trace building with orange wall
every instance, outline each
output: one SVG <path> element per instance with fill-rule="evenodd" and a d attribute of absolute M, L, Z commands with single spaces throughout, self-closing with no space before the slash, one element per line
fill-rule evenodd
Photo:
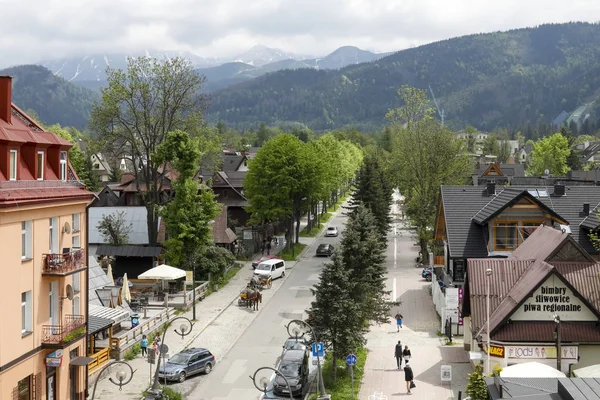
<path fill-rule="evenodd" d="M 93 196 L 78 179 L 69 162 L 68 153 L 71 143 L 44 129 L 12 103 L 12 79 L 3 75 L 0 79 L 0 257 L 2 261 L 0 265 L 0 400 L 84 399 L 87 385 L 86 365 L 89 360 L 86 355 L 87 268 L 85 242 L 86 206 Z"/>

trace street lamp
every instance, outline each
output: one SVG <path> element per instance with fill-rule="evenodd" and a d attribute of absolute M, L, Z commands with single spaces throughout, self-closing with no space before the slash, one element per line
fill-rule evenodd
<path fill-rule="evenodd" d="M 557 368 L 560 372 L 561 370 L 562 364 L 562 360 L 561 358 L 562 354 L 561 349 L 561 336 L 560 334 L 561 320 L 559 315 L 555 314 L 556 315 L 553 315 L 554 322 L 556 323 L 555 335 L 557 351 Z"/>
<path fill-rule="evenodd" d="M 169 325 L 173 324 L 176 320 L 183 320 L 186 321 L 179 326 L 179 332 L 176 327 L 173 331 L 182 337 L 182 338 L 190 334 L 193 328 L 194 323 L 186 317 L 180 316 L 175 318 L 168 323 L 167 329 L 165 329 L 163 334 L 160 347 L 164 346 L 164 342 L 167 331 Z M 157 363 L 156 370 L 152 387 L 149 391 L 150 394 L 156 397 L 160 393 L 159 382 L 159 372 L 161 360 L 162 357 L 158 356 L 157 359 Z"/>
<path fill-rule="evenodd" d="M 318 346 L 318 340 L 315 332 L 312 326 L 306 322 L 301 320 L 296 319 L 291 321 L 286 326 L 286 328 L 289 336 L 293 336 L 297 339 L 304 336 L 304 334 L 301 329 L 303 327 L 310 329 L 312 339 L 314 343 Z M 321 366 L 319 353 L 317 350 L 317 363 L 319 383 L 319 387 L 320 395 L 316 400 L 328 400 L 332 397 L 326 393 Z"/>
<path fill-rule="evenodd" d="M 490 333 L 490 281 L 492 273 L 492 269 L 489 268 L 485 270 L 486 276 L 486 313 L 487 319 L 486 323 L 487 343 L 486 369 L 486 375 L 490 375 Z"/>
<path fill-rule="evenodd" d="M 291 400 L 293 400 L 291 385 L 285 376 L 279 371 L 273 368 L 269 367 L 261 367 L 255 371 L 253 376 L 249 376 L 256 388 L 261 391 L 266 395 L 267 391 L 270 381 L 270 379 L 266 377 L 262 377 L 259 382 L 260 386 L 256 383 L 256 378 L 258 374 L 261 370 L 270 370 L 275 372 L 275 374 L 283 378 L 288 388 L 289 392 L 289 396 Z"/>
<path fill-rule="evenodd" d="M 130 372 L 128 380 L 127 377 L 127 373 L 126 369 L 122 368 L 117 371 L 116 376 L 116 380 L 109 376 L 109 381 L 113 384 L 119 387 L 120 392 L 122 389 L 122 387 L 130 383 L 136 370 L 133 370 L 130 364 L 124 361 L 115 361 L 115 362 L 108 364 L 101 369 L 96 380 L 94 384 L 91 400 L 94 400 L 97 385 L 103 373 L 108 367 L 112 367 L 118 364 L 122 364 L 129 368 Z"/>

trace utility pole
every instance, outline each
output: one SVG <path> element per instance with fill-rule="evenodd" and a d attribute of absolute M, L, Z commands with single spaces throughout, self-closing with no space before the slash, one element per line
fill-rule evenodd
<path fill-rule="evenodd" d="M 432 89 L 430 85 L 429 87 L 430 91 L 432 95 L 437 111 L 440 116 L 441 120 L 441 126 L 445 126 L 444 125 L 445 114 L 444 109 L 440 109 Z"/>

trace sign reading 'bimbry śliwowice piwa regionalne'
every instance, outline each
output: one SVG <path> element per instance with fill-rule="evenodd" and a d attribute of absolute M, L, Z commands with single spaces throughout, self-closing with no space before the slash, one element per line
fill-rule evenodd
<path fill-rule="evenodd" d="M 597 320 L 596 316 L 570 288 L 568 288 L 562 280 L 554 275 L 552 275 L 526 299 L 510 318 L 513 320 L 538 321 L 544 321 L 553 320 L 555 315 L 559 315 L 562 321 L 593 321 Z"/>
<path fill-rule="evenodd" d="M 506 346 L 506 350 L 508 354 L 508 358 L 527 359 L 552 359 L 557 358 L 557 354 L 556 347 L 552 346 Z M 563 359 L 577 359 L 578 355 L 578 346 L 561 346 L 561 355 Z"/>

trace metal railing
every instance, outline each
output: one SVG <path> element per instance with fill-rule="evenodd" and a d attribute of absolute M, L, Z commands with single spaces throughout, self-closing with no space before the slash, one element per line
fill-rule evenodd
<path fill-rule="evenodd" d="M 66 315 L 64 323 L 61 325 L 42 325 L 42 344 L 59 344 L 69 342 L 79 337 L 82 337 L 86 335 L 85 328 L 86 326 L 85 317 L 81 315 Z M 68 335 L 81 328 L 84 328 L 81 334 L 71 338 Z"/>
<path fill-rule="evenodd" d="M 85 269 L 84 254 L 84 248 L 60 254 L 43 254 L 43 260 L 42 273 L 52 275 L 61 275 L 81 269 Z"/>

